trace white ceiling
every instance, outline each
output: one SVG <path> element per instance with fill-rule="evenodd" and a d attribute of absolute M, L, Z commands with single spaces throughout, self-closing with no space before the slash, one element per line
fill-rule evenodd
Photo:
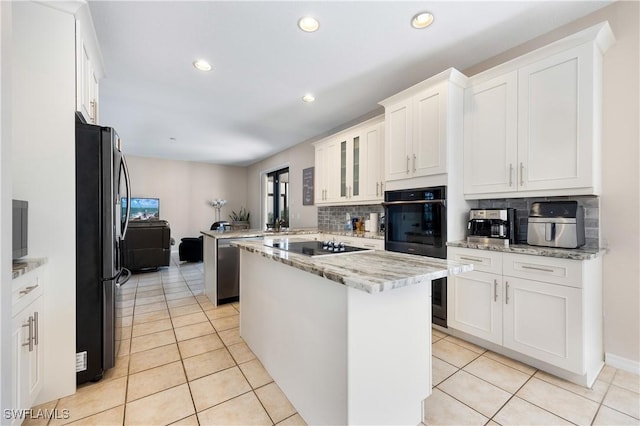
<path fill-rule="evenodd" d="M 274 2 L 270 1 L 89 1 L 90 7 L 105 65 L 105 78 L 100 81 L 100 123 L 115 127 L 122 138 L 125 153 L 142 156 L 189 160 L 232 165 L 248 165 L 296 144 L 323 134 L 378 108 L 379 101 L 449 67 L 464 69 L 607 5 L 611 1 L 497 1 L 449 1 L 427 2 L 375 1 Z M 416 30 L 408 25 L 413 14 L 426 9 L 435 15 L 434 25 L 426 29 Z M 297 19 L 311 14 L 321 22 L 317 33 L 304 33 L 297 28 Z M 205 73 L 196 70 L 191 63 L 200 57 L 213 64 L 213 70 Z M 317 101 L 308 105 L 300 100 L 305 93 L 313 93 Z"/>

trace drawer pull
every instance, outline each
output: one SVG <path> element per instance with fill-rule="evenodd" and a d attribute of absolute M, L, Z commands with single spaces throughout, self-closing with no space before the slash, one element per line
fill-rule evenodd
<path fill-rule="evenodd" d="M 18 293 L 26 295 L 27 294 L 34 290 L 34 289 L 38 287 L 38 284 L 31 286 L 27 286 L 24 290 L 20 290 L 20 292 Z"/>
<path fill-rule="evenodd" d="M 496 279 L 494 279 L 494 302 L 497 301 L 497 289 L 498 283 Z"/>
<path fill-rule="evenodd" d="M 479 262 L 482 263 L 483 261 L 483 259 L 476 258 L 463 256 L 460 256 L 459 259 L 464 260 L 475 262 Z"/>
<path fill-rule="evenodd" d="M 544 268 L 531 266 L 524 265 L 523 264 L 522 269 L 525 269 L 539 271 L 552 273 L 555 272 L 553 269 Z"/>
<path fill-rule="evenodd" d="M 372 248 L 375 249 L 375 245 L 373 244 L 363 244 L 364 247 Z"/>

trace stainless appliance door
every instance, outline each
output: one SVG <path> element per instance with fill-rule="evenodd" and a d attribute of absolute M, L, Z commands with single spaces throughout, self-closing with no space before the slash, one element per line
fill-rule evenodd
<path fill-rule="evenodd" d="M 229 239 L 217 239 L 217 257 L 216 261 L 217 271 L 217 300 L 218 304 L 236 301 L 239 299 L 239 248 L 231 245 Z"/>
<path fill-rule="evenodd" d="M 119 263 L 117 254 L 117 232 L 114 220 L 116 213 L 117 181 L 117 173 L 115 168 L 119 163 L 121 154 L 116 145 L 117 141 L 117 133 L 112 129 L 103 127 L 101 131 L 102 137 L 101 149 L 102 153 L 102 180 L 101 184 L 102 202 L 102 215 L 101 219 L 102 237 L 102 253 L 103 317 L 103 367 L 105 371 L 115 365 L 115 283 L 119 273 Z"/>

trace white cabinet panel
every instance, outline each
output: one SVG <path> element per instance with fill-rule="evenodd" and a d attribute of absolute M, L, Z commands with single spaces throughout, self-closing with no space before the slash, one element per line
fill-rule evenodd
<path fill-rule="evenodd" d="M 414 176 L 423 176 L 437 174 L 446 172 L 446 102 L 447 94 L 446 85 L 442 84 L 435 88 L 424 92 L 416 97 L 415 102 L 416 113 L 415 117 L 413 145 L 413 163 L 412 171 Z"/>
<path fill-rule="evenodd" d="M 522 197 L 525 191 L 531 196 L 572 195 L 599 195 L 601 177 L 600 166 L 602 83 L 602 56 L 614 39 L 609 25 L 605 23 L 593 27 L 474 76 L 465 92 L 464 121 L 464 190 L 466 198 Z"/>
<path fill-rule="evenodd" d="M 364 204 L 368 202 L 380 201 L 383 196 L 383 180 L 382 151 L 384 142 L 382 116 L 360 124 L 315 144 L 315 204 L 324 205 L 351 204 Z"/>
<path fill-rule="evenodd" d="M 473 263 L 473 271 L 486 272 L 501 275 L 503 268 L 503 253 L 492 251 L 453 247 L 449 247 L 447 258 L 464 263 Z"/>
<path fill-rule="evenodd" d="M 494 274 L 473 271 L 468 273 L 453 276 L 448 279 L 447 299 L 448 315 L 447 320 L 448 326 L 471 334 L 497 344 L 502 344 L 502 330 L 503 326 L 502 311 L 502 276 Z"/>
<path fill-rule="evenodd" d="M 568 372 L 567 379 L 589 386 L 593 383 L 602 365 L 603 356 L 602 337 L 602 275 L 600 258 L 585 261 L 450 247 L 447 259 L 474 263 L 474 271 L 450 277 L 448 289 L 448 326 L 452 329 L 461 331 L 517 352 Z M 561 372 L 552 370 L 557 376 Z"/>
<path fill-rule="evenodd" d="M 385 108 L 385 173 L 386 181 L 392 181 L 446 174 L 448 170 L 448 151 L 453 140 L 461 138 L 460 129 L 456 129 L 462 118 L 462 89 L 466 84 L 466 77 L 456 70 L 451 68 L 395 95 L 380 102 Z"/>
<path fill-rule="evenodd" d="M 101 74 L 101 60 L 97 44 L 94 40 L 93 24 L 87 14 L 82 8 L 79 14 L 84 16 L 76 20 L 76 110 L 80 112 L 86 121 L 93 124 L 98 124 L 98 93 L 99 81 Z"/>
<path fill-rule="evenodd" d="M 481 84 L 470 87 L 465 91 L 464 118 L 464 193 L 485 193 L 510 191 L 515 190 L 516 186 L 514 173 L 517 162 L 517 72 L 512 72 Z"/>
<path fill-rule="evenodd" d="M 363 130 L 363 143 L 361 148 L 364 161 L 360 163 L 361 183 L 361 198 L 368 200 L 382 200 L 384 191 L 384 124 L 381 123 Z"/>
<path fill-rule="evenodd" d="M 385 109 L 385 128 L 386 135 L 385 140 L 386 180 L 392 180 L 403 179 L 409 176 L 410 158 L 413 149 L 412 144 L 412 116 L 411 99 L 397 105 Z"/>
<path fill-rule="evenodd" d="M 505 277 L 504 330 L 504 346 L 546 362 L 579 374 L 584 373 L 581 320 L 582 316 L 581 301 L 581 293 L 579 289 L 510 277 Z"/>
<path fill-rule="evenodd" d="M 519 188 L 529 190 L 588 187 L 592 185 L 593 127 L 594 92 L 593 47 L 589 45 L 584 45 L 520 69 L 518 73 L 519 88 L 518 115 L 518 149 L 520 176 Z"/>
<path fill-rule="evenodd" d="M 15 314 L 12 319 L 12 408 L 19 409 L 31 408 L 43 385 L 43 371 L 42 328 L 44 307 L 43 296 L 40 295 L 21 311 Z M 12 424 L 19 424 L 21 420 L 15 419 Z"/>

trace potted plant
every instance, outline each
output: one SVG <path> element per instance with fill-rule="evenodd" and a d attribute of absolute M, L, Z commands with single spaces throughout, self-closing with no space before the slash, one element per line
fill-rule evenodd
<path fill-rule="evenodd" d="M 233 230 L 249 229 L 250 223 L 250 212 L 243 207 L 238 212 L 232 211 L 229 216 L 231 220 L 231 226 Z"/>

